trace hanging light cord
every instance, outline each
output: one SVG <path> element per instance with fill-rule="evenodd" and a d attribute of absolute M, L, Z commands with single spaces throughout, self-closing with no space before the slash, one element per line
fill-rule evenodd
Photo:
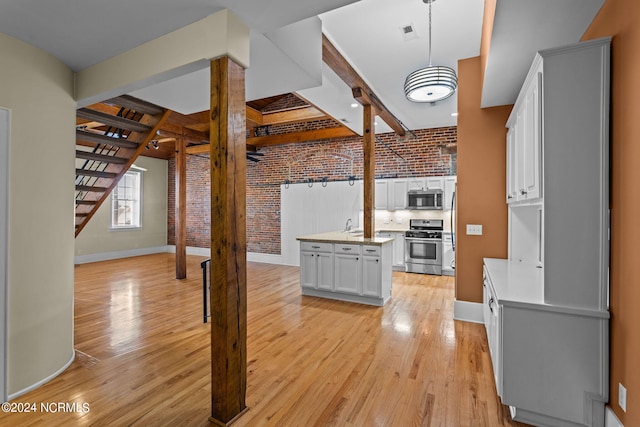
<path fill-rule="evenodd" d="M 432 41 L 432 31 L 431 26 L 432 28 L 432 16 L 431 5 L 433 1 L 434 0 L 430 0 L 428 1 L 429 7 L 429 42 L 428 63 L 430 68 L 432 65 L 431 57 Z"/>

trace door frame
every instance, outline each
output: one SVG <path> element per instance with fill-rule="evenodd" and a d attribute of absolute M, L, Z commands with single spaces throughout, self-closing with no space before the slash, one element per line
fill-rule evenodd
<path fill-rule="evenodd" d="M 7 270 L 8 264 L 7 260 L 8 250 L 8 210 L 9 178 L 9 150 L 11 111 L 0 106 L 0 397 L 4 403 L 8 400 L 7 391 L 7 349 L 6 345 L 7 327 L 7 291 L 8 275 Z"/>

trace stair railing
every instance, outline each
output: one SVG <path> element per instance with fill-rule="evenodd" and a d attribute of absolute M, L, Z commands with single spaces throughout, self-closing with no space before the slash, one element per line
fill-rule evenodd
<path fill-rule="evenodd" d="M 207 323 L 210 316 L 208 305 L 210 289 L 210 280 L 211 262 L 210 258 L 201 262 L 201 267 L 203 274 L 202 278 L 203 290 L 203 323 Z"/>

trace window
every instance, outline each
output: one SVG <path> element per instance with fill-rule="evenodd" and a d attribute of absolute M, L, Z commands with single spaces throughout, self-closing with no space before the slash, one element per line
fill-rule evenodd
<path fill-rule="evenodd" d="M 114 189 L 111 196 L 111 229 L 137 228 L 141 228 L 142 194 L 142 171 L 129 170 L 120 180 Z"/>

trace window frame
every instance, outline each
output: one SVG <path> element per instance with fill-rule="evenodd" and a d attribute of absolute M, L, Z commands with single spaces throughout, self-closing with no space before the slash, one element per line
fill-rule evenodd
<path fill-rule="evenodd" d="M 120 179 L 117 184 L 113 189 L 110 195 L 109 231 L 123 231 L 140 230 L 144 227 L 142 222 L 143 214 L 143 170 L 135 168 L 130 168 Z M 126 224 L 124 225 L 119 225 L 115 224 L 114 211 L 114 205 L 117 199 L 118 200 L 130 201 L 138 204 L 137 219 L 137 225 Z M 117 190 L 120 186 L 123 179 L 128 175 L 137 175 L 138 184 L 137 201 L 135 194 L 131 200 L 125 199 L 127 198 L 116 199 Z"/>

